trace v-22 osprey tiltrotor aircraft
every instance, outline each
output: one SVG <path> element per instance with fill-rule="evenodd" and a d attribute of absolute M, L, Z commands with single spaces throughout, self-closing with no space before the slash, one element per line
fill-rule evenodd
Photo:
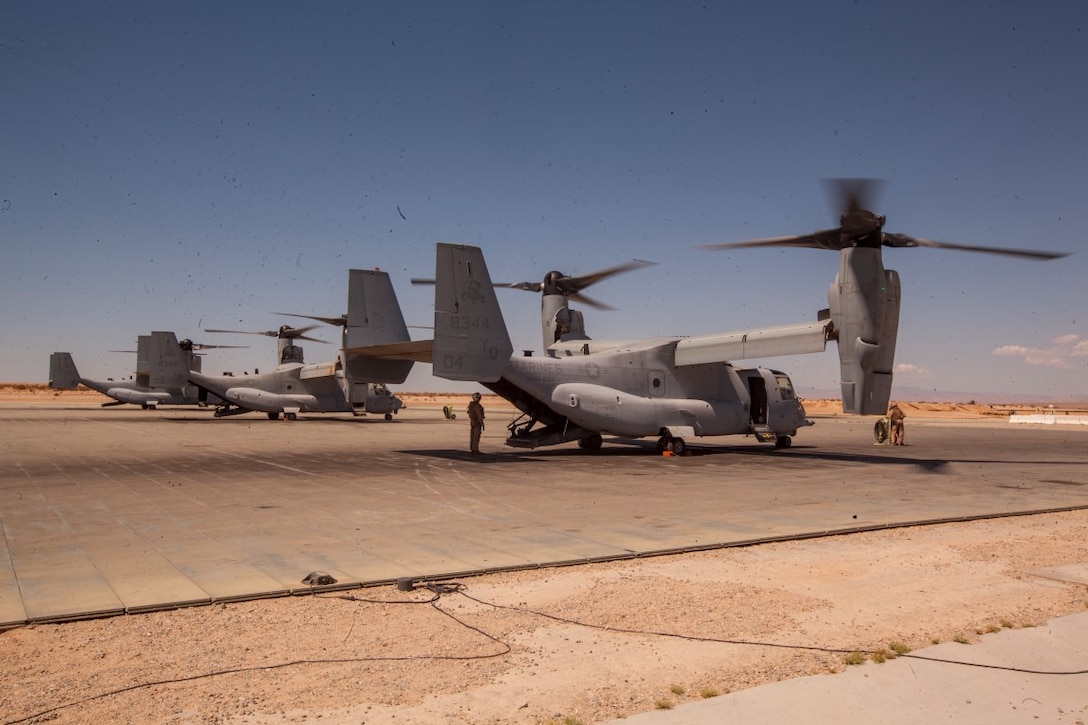
<path fill-rule="evenodd" d="M 81 377 L 70 352 L 53 352 L 50 357 L 49 387 L 57 389 L 74 389 L 80 384 L 114 399 L 103 407 L 127 404 L 139 405 L 144 409 L 153 409 L 160 405 L 195 405 L 218 404 L 222 402 L 218 397 L 209 396 L 187 381 L 189 372 L 201 370 L 199 350 L 236 347 L 195 343 L 188 339 L 178 340 L 173 332 L 158 331 L 138 336 L 136 373 L 133 379 L 118 381 L 109 380 L 101 381 Z M 167 377 L 171 380 L 171 384 L 161 384 Z"/>
<path fill-rule="evenodd" d="M 294 343 L 295 339 L 311 339 L 302 334 L 312 328 L 290 328 L 264 333 L 278 338 L 278 358 L 282 361 L 273 372 L 239 376 L 218 376 L 194 373 L 188 377 L 192 383 L 226 401 L 215 410 L 216 417 L 247 413 L 252 411 L 265 412 L 271 420 L 281 416 L 293 421 L 299 413 L 364 412 L 383 415 L 388 421 L 404 405 L 384 383 L 402 383 L 413 365 L 410 361 L 387 362 L 357 359 L 352 347 L 410 341 L 407 328 L 387 274 L 379 270 L 351 269 L 349 275 L 348 313 L 336 318 L 301 315 L 343 328 L 341 349 L 337 359 L 328 362 L 308 364 L 303 361 L 303 349 Z M 377 378 L 365 377 L 373 371 Z"/>
<path fill-rule="evenodd" d="M 726 360 L 758 348 L 763 358 L 773 349 L 784 355 L 823 349 L 832 327 L 828 320 L 766 331 L 765 336 L 739 334 L 686 338 L 675 337 L 628 341 L 594 341 L 581 334 L 551 343 L 545 356 L 512 356 L 512 345 L 481 250 L 470 246 L 438 244 L 435 291 L 435 335 L 431 360 L 436 376 L 454 380 L 474 380 L 513 403 L 524 415 L 511 423 L 507 446 L 530 448 L 577 441 L 584 450 L 600 449 L 605 434 L 633 438 L 657 436 L 659 449 L 682 454 L 692 437 L 755 433 L 760 439 L 787 448 L 799 428 L 811 425 L 787 375 L 765 368 L 736 368 Z M 560 295 L 545 295 L 543 325 L 547 341 L 549 319 Z"/>
<path fill-rule="evenodd" d="M 883 416 L 889 403 L 900 302 L 899 275 L 883 267 L 880 247 L 932 247 L 1003 254 L 1034 259 L 1051 259 L 1065 255 L 1056 253 L 956 245 L 883 232 L 884 219 L 864 208 L 865 182 L 840 182 L 844 205 L 839 227 L 810 235 L 715 246 L 711 248 L 778 245 L 829 248 L 840 252 L 839 271 L 829 289 L 828 306 L 813 322 L 695 337 L 670 337 L 633 341 L 560 340 L 549 345 L 545 357 L 512 356 L 512 346 L 481 250 L 475 247 L 447 244 L 437 246 L 435 293 L 435 337 L 431 356 L 435 375 L 451 380 L 476 380 L 514 404 L 525 415 L 511 424 L 508 446 L 532 447 L 576 441 L 586 450 L 600 448 L 603 434 L 627 437 L 658 436 L 658 447 L 680 453 L 693 437 L 743 434 L 787 448 L 799 428 L 811 425 L 786 373 L 764 368 L 739 368 L 732 361 L 824 351 L 830 339 L 838 344 L 844 413 Z M 556 302 L 541 302 L 548 314 Z"/>

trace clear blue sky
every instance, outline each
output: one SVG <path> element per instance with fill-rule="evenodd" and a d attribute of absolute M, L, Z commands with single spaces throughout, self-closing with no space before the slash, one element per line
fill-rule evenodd
<path fill-rule="evenodd" d="M 1074 257 L 1043 263 L 928 249 L 886 250 L 885 263 L 903 276 L 903 302 L 895 385 L 942 390 L 1088 396 L 1088 5 L 1082 2 L 620 2 L 8 3 L 0 23 L 0 326 L 3 381 L 45 381 L 50 351 L 70 350 L 86 377 L 130 374 L 135 357 L 107 351 L 134 348 L 136 335 L 163 328 L 202 342 L 251 345 L 250 349 L 209 353 L 206 371 L 272 368 L 274 340 L 203 334 L 203 326 L 261 330 L 296 322 L 275 311 L 338 315 L 346 310 L 347 269 L 379 267 L 390 272 L 410 324 L 431 325 L 432 289 L 409 286 L 409 277 L 432 275 L 435 241 L 481 245 L 496 280 L 539 280 L 551 268 L 577 275 L 640 257 L 659 265 L 605 282 L 590 292 L 619 310 L 586 313 L 590 334 L 599 338 L 708 333 L 812 319 L 825 302 L 838 257 L 816 250 L 701 251 L 698 244 L 809 232 L 837 225 L 820 185 L 823 177 L 880 177 L 888 181 L 876 211 L 888 215 L 887 230 L 956 243 L 1069 251 Z M 516 347 L 539 348 L 539 300 L 510 290 L 501 298 Z M 837 356 L 829 352 L 772 361 L 802 387 L 835 388 Z M 421 365 L 401 390 L 449 389 Z M 333 359 L 335 345 L 306 344 L 309 361 Z"/>

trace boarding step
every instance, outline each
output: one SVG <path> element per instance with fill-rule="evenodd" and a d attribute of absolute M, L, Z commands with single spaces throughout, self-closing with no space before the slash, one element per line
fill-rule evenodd
<path fill-rule="evenodd" d="M 764 443 L 775 442 L 779 435 L 766 425 L 753 425 L 750 429 L 751 434 L 755 436 L 757 440 Z"/>

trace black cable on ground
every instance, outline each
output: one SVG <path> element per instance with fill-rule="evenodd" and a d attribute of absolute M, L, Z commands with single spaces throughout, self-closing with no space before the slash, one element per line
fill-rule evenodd
<path fill-rule="evenodd" d="M 639 630 L 615 627 L 584 622 L 525 608 L 493 603 L 472 596 L 461 590 L 462 595 L 471 600 L 490 607 L 529 614 L 572 625 L 616 633 L 655 636 L 698 642 L 705 642 L 809 651 L 836 654 L 850 654 L 857 652 L 869 655 L 884 654 L 884 651 L 833 648 L 810 645 L 802 645 L 762 641 L 706 637 L 651 630 Z M 893 655 L 897 658 L 908 658 L 933 662 L 1038 675 L 1081 675 L 1088 674 L 1088 669 L 1073 671 L 1046 671 L 945 659 L 909 653 Z"/>
<path fill-rule="evenodd" d="M 466 661 L 498 658 L 508 654 L 512 649 L 509 644 L 473 625 L 467 623 L 436 605 L 442 595 L 461 592 L 464 587 L 460 583 L 424 584 L 433 594 L 430 598 L 418 600 L 383 600 L 359 598 L 351 595 L 319 596 L 315 598 L 329 599 L 333 598 L 349 601 L 379 604 L 428 604 L 435 610 L 469 630 L 477 633 L 500 646 L 500 651 L 478 655 L 426 655 L 301 659 L 267 665 L 228 668 L 186 676 L 138 683 L 94 695 L 46 709 L 23 717 L 4 721 L 1 725 L 17 725 L 99 700 L 133 691 L 212 678 L 224 675 L 275 670 L 307 665 L 350 664 L 384 662 L 422 661 Z"/>

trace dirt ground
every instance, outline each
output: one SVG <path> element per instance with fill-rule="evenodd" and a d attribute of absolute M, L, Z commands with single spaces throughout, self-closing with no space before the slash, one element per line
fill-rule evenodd
<path fill-rule="evenodd" d="M 1054 578 L 1052 568 L 1088 562 L 1088 510 L 888 531 L 630 561 L 482 576 L 403 592 L 389 586 L 13 629 L 0 634 L 0 723 L 376 723 L 504 723 L 586 725 L 798 676 L 841 671 L 855 660 L 874 662 L 941 641 L 975 642 L 987 632 L 1035 625 L 1088 608 L 1088 587 Z M 445 396 L 436 401 L 416 399 L 408 405 L 454 404 Z"/>

